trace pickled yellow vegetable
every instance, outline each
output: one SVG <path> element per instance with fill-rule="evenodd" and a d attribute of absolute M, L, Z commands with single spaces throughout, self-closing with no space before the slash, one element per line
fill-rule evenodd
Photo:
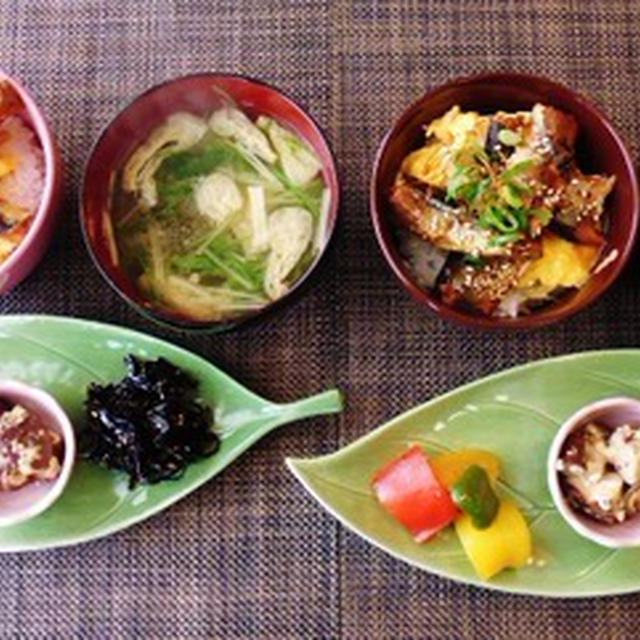
<path fill-rule="evenodd" d="M 470 516 L 464 513 L 456 519 L 455 526 L 456 532 L 465 551 L 478 576 L 482 579 L 487 580 L 506 568 L 518 568 L 525 565 L 532 552 L 531 537 L 529 528 L 522 514 L 515 503 L 509 499 L 503 499 L 501 503 L 497 515 L 489 527 L 484 529 L 478 529 L 474 526 Z"/>
<path fill-rule="evenodd" d="M 490 452 L 478 449 L 462 449 L 442 454 L 430 459 L 431 466 L 436 476 L 441 483 L 449 489 L 471 465 L 477 465 L 483 468 L 487 473 L 494 484 L 500 474 L 500 463 L 498 458 Z"/>

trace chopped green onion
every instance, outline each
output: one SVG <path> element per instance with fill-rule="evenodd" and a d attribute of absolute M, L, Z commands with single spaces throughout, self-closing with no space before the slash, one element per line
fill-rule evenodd
<path fill-rule="evenodd" d="M 482 194 L 485 190 L 491 183 L 491 178 L 487 177 L 478 182 L 477 192 L 476 197 Z"/>
<path fill-rule="evenodd" d="M 513 180 L 508 183 L 511 189 L 515 190 L 518 194 L 522 193 L 523 194 L 531 194 L 533 190 L 529 185 L 518 181 Z"/>
<path fill-rule="evenodd" d="M 462 188 L 470 182 L 469 169 L 463 165 L 456 163 L 454 166 L 454 170 L 452 175 L 448 182 L 447 187 L 446 199 L 449 201 L 455 200 L 458 196 L 460 189 Z"/>
<path fill-rule="evenodd" d="M 478 196 L 479 182 L 468 182 L 460 187 L 457 192 L 460 197 L 469 202 L 473 202 L 476 198 Z"/>
<path fill-rule="evenodd" d="M 515 131 L 506 128 L 502 128 L 498 133 L 498 140 L 503 144 L 507 146 L 515 147 L 521 140 L 520 134 Z"/>
<path fill-rule="evenodd" d="M 494 237 L 490 239 L 489 244 L 491 247 L 501 246 L 514 243 L 518 241 L 523 237 L 522 233 L 516 232 L 512 233 L 508 233 L 499 235 Z"/>
<path fill-rule="evenodd" d="M 463 262 L 468 265 L 477 268 L 483 267 L 486 263 L 485 259 L 481 256 L 470 254 L 465 254 L 463 257 Z"/>
<path fill-rule="evenodd" d="M 500 195 L 505 201 L 508 205 L 514 208 L 519 208 L 523 206 L 523 202 L 516 189 L 509 183 L 504 185 L 500 189 Z"/>
<path fill-rule="evenodd" d="M 517 218 L 519 225 L 519 230 L 526 230 L 528 227 L 528 214 L 526 210 L 522 208 L 513 210 L 513 215 Z"/>
<path fill-rule="evenodd" d="M 540 221 L 544 225 L 548 225 L 552 218 L 552 212 L 550 209 L 543 207 L 538 207 L 530 210 L 530 215 L 531 215 Z"/>
<path fill-rule="evenodd" d="M 521 161 L 517 162 L 506 169 L 501 173 L 500 178 L 504 181 L 509 181 L 514 177 L 518 175 L 527 169 L 533 164 L 533 160 L 529 158 Z"/>
<path fill-rule="evenodd" d="M 481 227 L 486 228 L 494 228 L 504 233 L 510 233 L 519 229 L 521 225 L 517 216 L 512 212 L 502 207 L 491 205 L 482 213 L 478 220 Z"/>

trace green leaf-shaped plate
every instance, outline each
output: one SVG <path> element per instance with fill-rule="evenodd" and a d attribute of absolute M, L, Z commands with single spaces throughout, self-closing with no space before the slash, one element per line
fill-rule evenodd
<path fill-rule="evenodd" d="M 105 382 L 121 378 L 125 371 L 123 357 L 130 353 L 146 358 L 164 357 L 193 374 L 200 382 L 200 394 L 204 401 L 215 407 L 216 430 L 221 434 L 221 447 L 215 455 L 191 465 L 180 479 L 128 490 L 126 476 L 79 460 L 63 495 L 52 507 L 41 515 L 20 525 L 0 529 L 0 552 L 39 549 L 82 542 L 112 533 L 142 520 L 167 507 L 198 487 L 221 471 L 260 438 L 278 426 L 307 417 L 341 411 L 341 395 L 334 390 L 297 402 L 281 405 L 268 402 L 249 391 L 203 359 L 160 340 L 129 330 L 93 322 L 42 316 L 0 317 L 0 378 L 19 380 L 42 387 L 56 397 L 76 425 L 81 424 L 86 387 L 92 381 Z"/>
<path fill-rule="evenodd" d="M 585 353 L 535 362 L 497 374 L 467 385 L 428 402 L 396 418 L 334 454 L 312 459 L 289 459 L 287 464 L 305 487 L 323 506 L 346 526 L 390 554 L 415 566 L 444 577 L 509 592 L 561 597 L 580 597 L 640 591 L 640 549 L 610 550 L 578 537 L 554 508 L 546 483 L 547 450 L 559 425 L 581 406 L 604 397 L 616 395 L 640 396 L 640 350 L 623 350 Z M 432 453 L 467 447 L 483 448 L 496 453 L 502 461 L 501 491 L 514 497 L 524 511 L 531 527 L 534 544 L 533 562 L 523 569 L 505 571 L 487 583 L 476 578 L 451 526 L 427 544 L 417 544 L 403 528 L 380 508 L 369 487 L 372 473 L 415 441 Z"/>

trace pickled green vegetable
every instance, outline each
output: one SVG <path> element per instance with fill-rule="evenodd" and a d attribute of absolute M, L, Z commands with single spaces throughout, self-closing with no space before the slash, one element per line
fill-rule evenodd
<path fill-rule="evenodd" d="M 493 488 L 487 472 L 479 465 L 471 465 L 451 487 L 451 496 L 455 503 L 465 512 L 469 515 L 474 526 L 478 529 L 484 529 L 490 526 L 496 516 L 499 506 L 499 501 Z"/>

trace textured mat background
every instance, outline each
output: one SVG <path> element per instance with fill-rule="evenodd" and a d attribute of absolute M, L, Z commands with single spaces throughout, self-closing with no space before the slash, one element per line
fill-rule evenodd
<path fill-rule="evenodd" d="M 0 302 L 0 313 L 45 312 L 99 319 L 162 335 L 207 357 L 265 396 L 284 401 L 334 383 L 348 391 L 349 409 L 339 418 L 306 422 L 271 435 L 209 486 L 148 522 L 97 543 L 50 552 L 0 557 L 0 637 L 33 639 L 391 638 L 476 639 L 567 638 L 636 639 L 638 596 L 571 602 L 505 596 L 465 587 L 418 572 L 369 547 L 336 524 L 311 501 L 283 467 L 284 455 L 324 453 L 348 442 L 407 407 L 474 378 L 528 360 L 566 352 L 640 344 L 638 261 L 597 305 L 562 325 L 525 335 L 484 335 L 441 323 L 418 308 L 398 288 L 378 252 L 368 220 L 367 185 L 374 151 L 387 126 L 409 100 L 453 75 L 485 70 L 512 69 L 544 73 L 577 89 L 601 103 L 637 154 L 640 117 L 639 83 L 640 7 L 632 0 L 599 2 L 550 0 L 391 2 L 374 0 L 285 2 L 256 0 L 0 0 L 0 65 L 24 79 L 48 114 L 65 156 L 67 182 L 63 221 L 46 261 L 26 283 Z M 76 192 L 89 146 L 113 115 L 133 97 L 158 81 L 198 70 L 237 71 L 270 81 L 298 99 L 324 126 L 339 161 L 344 199 L 335 241 L 312 290 L 294 306 L 262 325 L 224 336 L 196 337 L 164 332 L 129 310 L 98 276 L 82 246 L 76 215 Z"/>

